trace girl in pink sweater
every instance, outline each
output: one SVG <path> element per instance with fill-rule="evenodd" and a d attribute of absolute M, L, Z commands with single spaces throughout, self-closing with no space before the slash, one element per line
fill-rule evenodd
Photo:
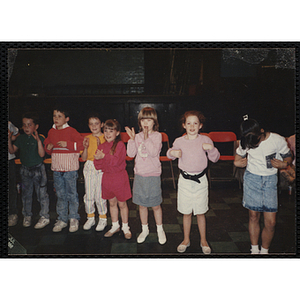
<path fill-rule="evenodd" d="M 186 130 L 186 135 L 178 138 L 174 141 L 173 147 L 167 151 L 167 156 L 174 160 L 178 157 L 178 166 L 180 170 L 180 174 L 178 182 L 178 200 L 177 208 L 179 212 L 183 214 L 183 223 L 184 239 L 181 244 L 177 247 L 177 251 L 181 253 L 186 251 L 186 248 L 190 246 L 190 234 L 192 219 L 192 213 L 197 216 L 197 221 L 201 240 L 200 245 L 204 254 L 210 254 L 211 250 L 206 239 L 206 223 L 205 214 L 208 210 L 208 183 L 206 175 L 206 171 L 208 163 L 207 158 L 213 162 L 218 161 L 220 154 L 209 137 L 198 134 L 203 125 L 205 118 L 199 111 L 188 111 L 183 116 L 181 120 L 182 127 Z"/>
<path fill-rule="evenodd" d="M 159 158 L 162 145 L 162 137 L 158 130 L 159 126 L 156 111 L 150 107 L 145 107 L 140 112 L 138 116 L 138 122 L 141 133 L 135 134 L 134 128 L 125 127 L 127 133 L 130 137 L 127 147 L 127 155 L 131 157 L 135 157 L 135 163 L 134 172 L 135 174 L 133 186 L 133 203 L 139 205 L 140 218 L 142 226 L 142 231 L 137 240 L 138 244 L 144 242 L 149 233 L 148 222 L 148 207 L 152 207 L 157 228 L 158 240 L 160 244 L 166 244 L 166 237 L 162 223 L 162 212 L 161 205 L 162 201 L 161 182 L 160 176 L 161 174 L 161 164 Z"/>

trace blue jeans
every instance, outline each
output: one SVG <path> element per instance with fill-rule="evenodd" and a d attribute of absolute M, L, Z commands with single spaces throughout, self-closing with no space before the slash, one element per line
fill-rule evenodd
<path fill-rule="evenodd" d="M 67 223 L 69 219 L 73 218 L 79 220 L 80 218 L 78 213 L 79 201 L 77 190 L 77 185 L 78 171 L 63 172 L 59 172 L 55 171 L 53 173 L 54 185 L 56 192 L 57 196 L 57 200 L 56 211 L 58 215 L 58 219 L 66 223 Z"/>
<path fill-rule="evenodd" d="M 22 212 L 23 216 L 32 216 L 32 201 L 33 187 L 35 188 L 37 199 L 40 204 L 41 208 L 39 215 L 42 217 L 43 216 L 48 219 L 49 217 L 49 197 L 47 191 L 47 178 L 46 174 L 45 165 L 42 163 L 36 166 L 28 168 L 28 167 L 22 165 L 20 171 L 22 182 L 22 197 L 23 207 Z"/>

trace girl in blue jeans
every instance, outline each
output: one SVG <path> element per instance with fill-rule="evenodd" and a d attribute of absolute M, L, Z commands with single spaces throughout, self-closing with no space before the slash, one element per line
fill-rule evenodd
<path fill-rule="evenodd" d="M 234 166 L 242 168 L 247 167 L 244 175 L 243 196 L 243 206 L 249 210 L 249 232 L 251 244 L 251 254 L 268 254 L 270 245 L 275 232 L 276 218 L 276 214 L 278 206 L 277 191 L 277 170 L 285 168 L 292 162 L 292 156 L 285 139 L 279 135 L 271 132 L 264 131 L 256 120 L 252 119 L 248 119 L 248 116 L 244 116 L 244 120 L 240 126 L 241 134 L 240 144 L 236 151 Z M 260 250 L 258 244 L 260 233 L 260 216 L 263 212 L 264 220 L 264 227 L 261 233 L 262 246 Z"/>

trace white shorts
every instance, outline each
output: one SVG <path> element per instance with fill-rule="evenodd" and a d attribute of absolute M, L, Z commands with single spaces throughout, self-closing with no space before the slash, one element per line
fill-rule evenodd
<path fill-rule="evenodd" d="M 207 213 L 208 209 L 208 182 L 206 174 L 200 178 L 200 183 L 194 181 L 189 179 L 186 179 L 180 174 L 178 182 L 177 210 L 183 214 L 187 214 L 194 213 L 194 215 Z"/>

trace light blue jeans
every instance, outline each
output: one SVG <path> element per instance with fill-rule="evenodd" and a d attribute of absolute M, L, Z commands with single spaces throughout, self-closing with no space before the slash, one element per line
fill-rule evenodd
<path fill-rule="evenodd" d="M 56 211 L 58 215 L 58 219 L 66 223 L 67 223 L 69 219 L 73 218 L 79 220 L 80 218 L 78 213 L 79 201 L 77 190 L 77 183 L 78 173 L 77 171 L 63 172 L 59 172 L 53 171 L 54 186 L 56 191 L 57 199 Z"/>
<path fill-rule="evenodd" d="M 46 174 L 45 165 L 42 163 L 38 165 L 29 168 L 22 165 L 20 171 L 22 183 L 22 197 L 23 207 L 22 212 L 23 216 L 32 216 L 32 205 L 33 187 L 35 188 L 37 199 L 40 204 L 41 208 L 39 215 L 42 217 L 43 216 L 48 219 L 49 217 L 49 197 L 47 191 L 47 178 Z"/>

